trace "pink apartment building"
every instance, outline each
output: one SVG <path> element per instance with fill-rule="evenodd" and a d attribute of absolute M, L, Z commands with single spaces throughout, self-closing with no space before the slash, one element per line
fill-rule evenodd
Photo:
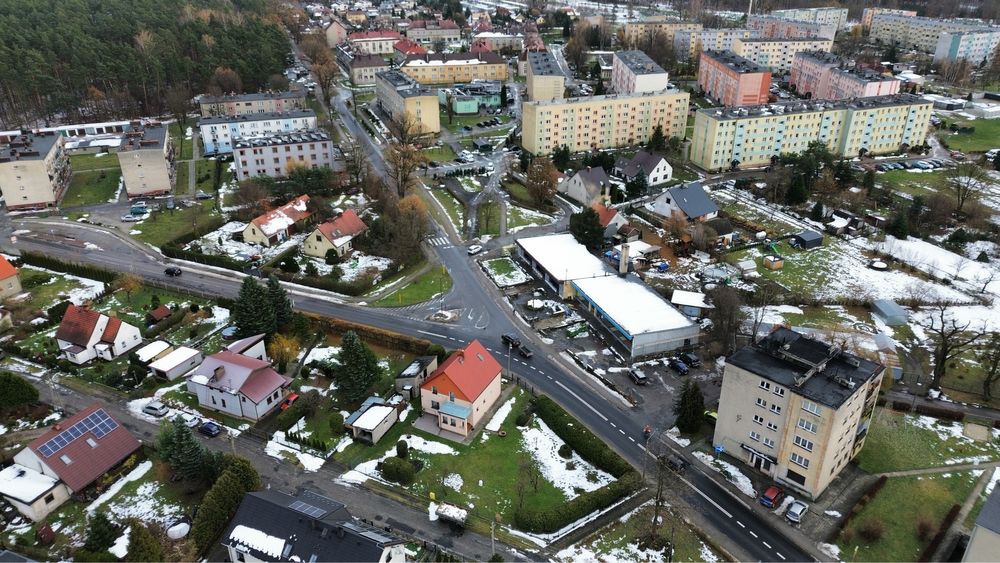
<path fill-rule="evenodd" d="M 790 83 L 799 94 L 814 99 L 834 100 L 891 95 L 896 94 L 900 91 L 901 80 L 872 71 L 854 68 L 853 62 L 839 57 L 830 53 L 818 51 L 807 51 L 796 54 L 790 72 Z"/>
<path fill-rule="evenodd" d="M 760 66 L 730 51 L 702 51 L 700 58 L 698 84 L 706 96 L 725 106 L 761 105 L 768 102 L 771 79 L 771 73 L 769 69 Z"/>

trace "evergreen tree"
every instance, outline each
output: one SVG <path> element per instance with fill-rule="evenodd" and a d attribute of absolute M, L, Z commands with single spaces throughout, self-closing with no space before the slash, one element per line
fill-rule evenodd
<path fill-rule="evenodd" d="M 809 199 L 809 192 L 804 177 L 798 176 L 793 179 L 789 188 L 785 195 L 786 202 L 790 205 L 796 205 L 804 203 Z"/>
<path fill-rule="evenodd" d="M 992 161 L 992 164 L 995 170 L 1000 170 L 1000 152 L 998 152 L 994 157 Z"/>
<path fill-rule="evenodd" d="M 653 132 L 647 145 L 647 148 L 651 151 L 655 152 L 664 150 L 666 139 L 661 125 L 657 125 Z"/>
<path fill-rule="evenodd" d="M 811 211 L 810 218 L 815 221 L 822 221 L 824 217 L 824 208 L 822 202 L 816 202 Z"/>
<path fill-rule="evenodd" d="M 704 411 L 704 398 L 701 390 L 693 380 L 689 378 L 684 381 L 679 395 L 675 401 L 673 407 L 673 411 L 676 417 L 676 425 L 681 432 L 689 433 L 697 431 L 700 427 Z"/>
<path fill-rule="evenodd" d="M 108 550 L 115 542 L 118 537 L 118 529 L 110 520 L 104 512 L 97 512 L 90 517 L 88 522 L 87 537 L 84 545 L 84 549 L 92 552 L 100 552 Z"/>
<path fill-rule="evenodd" d="M 348 331 L 343 337 L 340 350 L 337 357 L 339 363 L 334 370 L 334 378 L 344 398 L 351 402 L 361 401 L 366 395 L 370 387 L 378 380 L 381 371 L 376 356 L 360 339 L 354 331 Z"/>
<path fill-rule="evenodd" d="M 190 428 L 175 419 L 174 424 L 175 428 L 173 450 L 166 463 L 185 480 L 193 480 L 201 477 L 204 469 L 207 452 L 204 446 L 194 435 Z"/>
<path fill-rule="evenodd" d="M 506 107 L 508 104 L 508 92 L 507 88 L 506 83 L 503 83 L 501 87 L 500 96 L 500 101 L 501 107 Z"/>
<path fill-rule="evenodd" d="M 286 290 L 280 284 L 277 278 L 273 275 L 268 278 L 267 287 L 268 298 L 274 315 L 276 328 L 283 328 L 291 321 L 292 315 L 292 305 Z"/>
<path fill-rule="evenodd" d="M 552 162 L 559 171 L 564 171 L 569 165 L 571 154 L 568 146 L 564 145 L 558 147 L 553 151 Z"/>
<path fill-rule="evenodd" d="M 150 531 L 145 526 L 142 521 L 132 517 L 129 521 L 130 530 L 127 554 L 124 560 L 131 562 L 150 562 L 163 561 L 164 557 L 162 549 L 158 541 Z"/>
<path fill-rule="evenodd" d="M 191 537 L 199 549 L 204 549 L 219 535 L 235 513 L 245 494 L 260 488 L 259 476 L 251 464 L 243 458 L 228 458 L 229 462 L 225 470 L 205 496 L 192 525 Z"/>
<path fill-rule="evenodd" d="M 255 278 L 247 275 L 242 283 L 239 294 L 236 300 L 232 314 L 234 324 L 237 328 L 237 335 L 242 338 L 264 333 L 269 334 L 274 331 L 276 325 L 274 312 L 266 289 L 258 283 Z"/>
<path fill-rule="evenodd" d="M 6 411 L 20 406 L 34 403 L 38 401 L 39 395 L 38 390 L 25 379 L 19 376 L 9 372 L 0 372 L 0 411 Z"/>
<path fill-rule="evenodd" d="M 899 239 L 906 239 L 909 234 L 909 224 L 906 214 L 896 212 L 886 227 L 886 232 L 891 235 Z"/>
<path fill-rule="evenodd" d="M 594 95 L 597 96 L 605 95 L 607 93 L 603 80 L 599 80 L 594 90 Z"/>
<path fill-rule="evenodd" d="M 570 232 L 579 243 L 585 245 L 588 249 L 593 250 L 599 249 L 603 245 L 604 237 L 604 227 L 601 226 L 597 212 L 592 207 L 587 207 L 581 211 L 570 216 L 569 227 Z"/>
<path fill-rule="evenodd" d="M 179 427 L 183 427 L 183 423 L 175 419 L 170 423 L 161 424 L 157 440 L 157 451 L 161 460 L 168 462 L 177 450 L 176 444 L 177 440 L 176 438 Z"/>
<path fill-rule="evenodd" d="M 632 179 L 625 184 L 626 193 L 629 199 L 633 199 L 644 195 L 648 187 L 648 181 L 645 175 L 640 172 Z"/>
<path fill-rule="evenodd" d="M 595 59 L 592 64 L 590 70 L 590 78 L 594 80 L 600 80 L 602 71 L 599 60 Z"/>

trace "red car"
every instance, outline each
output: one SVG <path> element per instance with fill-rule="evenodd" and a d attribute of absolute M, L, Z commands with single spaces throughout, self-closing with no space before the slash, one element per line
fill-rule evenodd
<path fill-rule="evenodd" d="M 282 402 L 279 408 L 283 411 L 288 409 L 300 396 L 296 393 L 292 393 Z"/>
<path fill-rule="evenodd" d="M 772 485 L 766 489 L 764 493 L 760 496 L 759 501 L 761 504 L 769 508 L 774 509 L 780 505 L 785 496 L 785 491 L 779 487 Z"/>

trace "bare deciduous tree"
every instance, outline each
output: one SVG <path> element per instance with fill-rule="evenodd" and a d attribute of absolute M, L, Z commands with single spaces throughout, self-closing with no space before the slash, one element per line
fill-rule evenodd
<path fill-rule="evenodd" d="M 708 315 L 712 323 L 712 333 L 715 340 L 721 344 L 723 353 L 727 354 L 736 349 L 736 337 L 739 330 L 747 316 L 742 308 L 743 302 L 739 293 L 736 289 L 726 286 L 721 286 L 706 293 L 712 300 L 713 308 Z"/>
<path fill-rule="evenodd" d="M 963 322 L 954 316 L 948 304 L 938 304 L 933 307 L 933 312 L 928 319 L 920 324 L 931 337 L 934 347 L 932 351 L 932 360 L 934 364 L 932 375 L 931 388 L 939 388 L 941 382 L 947 373 L 948 363 L 980 341 L 986 334 L 985 328 L 971 329 L 972 321 Z"/>
<path fill-rule="evenodd" d="M 961 212 L 966 203 L 976 200 L 989 181 L 989 177 L 979 165 L 973 162 L 963 162 L 947 171 L 942 180 L 945 189 L 954 195 L 956 205 L 955 212 Z"/>
<path fill-rule="evenodd" d="M 555 195 L 556 189 L 556 182 L 555 178 L 557 171 L 551 160 L 545 157 L 536 157 L 530 164 L 528 169 L 526 187 L 536 205 L 544 205 L 549 203 Z"/>

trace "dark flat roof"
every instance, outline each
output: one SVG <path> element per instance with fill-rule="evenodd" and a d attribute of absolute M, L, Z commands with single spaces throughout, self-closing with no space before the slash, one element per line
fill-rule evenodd
<path fill-rule="evenodd" d="M 741 74 L 746 73 L 766 73 L 770 74 L 770 70 L 728 50 L 722 50 L 720 51 L 712 50 L 703 51 L 703 55 L 714 60 L 736 72 Z"/>
<path fill-rule="evenodd" d="M 15 160 L 15 152 L 17 156 L 16 160 L 28 161 L 45 159 L 59 138 L 59 134 L 54 132 L 47 132 L 42 134 L 30 133 L 21 134 L 18 130 L 8 132 L 0 132 L 0 158 Z M 3 139 L 9 138 L 9 142 Z"/>
<path fill-rule="evenodd" d="M 547 51 L 532 51 L 527 54 L 527 59 L 528 63 L 531 67 L 532 74 L 540 76 L 564 76 L 563 72 L 559 68 L 553 55 Z"/>
<path fill-rule="evenodd" d="M 632 72 L 637 75 L 656 74 L 662 74 L 667 72 L 651 59 L 645 52 L 638 50 L 632 50 L 630 51 L 619 51 L 614 54 Z"/>

